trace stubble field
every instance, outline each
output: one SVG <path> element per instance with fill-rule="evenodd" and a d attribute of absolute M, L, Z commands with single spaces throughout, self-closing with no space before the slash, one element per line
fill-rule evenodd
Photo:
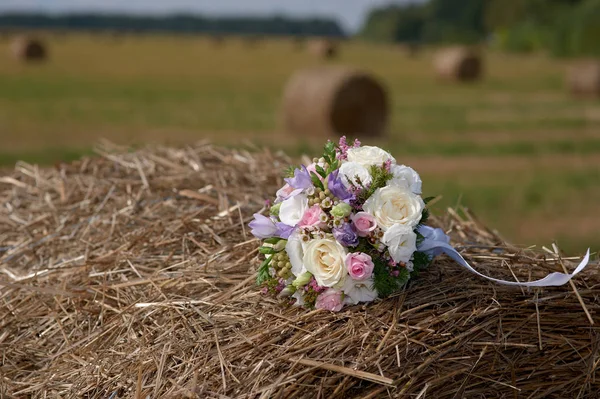
<path fill-rule="evenodd" d="M 443 212 L 447 206 L 468 206 L 488 225 L 499 230 L 509 241 L 525 245 L 548 244 L 554 240 L 569 253 L 578 254 L 589 246 L 596 250 L 600 230 L 600 101 L 571 99 L 562 86 L 565 63 L 539 55 L 521 56 L 487 53 L 485 80 L 468 86 L 436 82 L 431 67 L 432 51 L 424 51 L 412 59 L 399 47 L 343 42 L 340 55 L 335 61 L 318 60 L 286 39 L 263 41 L 251 46 L 238 39 L 226 39 L 219 47 L 202 37 L 78 35 L 46 35 L 51 59 L 43 65 L 24 65 L 8 58 L 9 39 L 0 39 L 0 45 L 5 48 L 0 63 L 0 164 L 9 168 L 18 159 L 49 164 L 88 153 L 98 139 L 105 138 L 118 143 L 137 145 L 152 143 L 181 145 L 203 139 L 227 146 L 241 146 L 250 143 L 284 149 L 292 155 L 317 153 L 324 139 L 293 138 L 281 131 L 278 121 L 279 101 L 285 82 L 294 70 L 323 63 L 356 65 L 375 74 L 388 88 L 392 106 L 388 137 L 371 143 L 389 148 L 399 161 L 415 168 L 423 175 L 425 196 L 442 195 L 433 211 Z"/>

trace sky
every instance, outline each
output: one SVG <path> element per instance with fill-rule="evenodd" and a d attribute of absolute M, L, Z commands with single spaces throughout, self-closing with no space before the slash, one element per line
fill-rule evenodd
<path fill-rule="evenodd" d="M 332 17 L 339 21 L 348 32 L 354 32 L 360 27 L 368 10 L 375 6 L 392 3 L 406 3 L 412 0 L 129 0 L 125 1 L 121 0 L 0 0 L 0 12 L 13 11 L 38 11 L 55 13 L 97 11 L 106 12 L 122 12 L 142 14 L 159 14 L 181 12 L 201 13 L 208 15 L 241 15 L 245 14 L 264 15 L 280 14 L 297 17 L 314 16 L 323 16 Z"/>

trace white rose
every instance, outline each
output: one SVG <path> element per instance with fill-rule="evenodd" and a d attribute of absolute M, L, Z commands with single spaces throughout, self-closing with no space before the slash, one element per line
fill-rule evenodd
<path fill-rule="evenodd" d="M 412 192 L 416 194 L 421 194 L 422 190 L 422 182 L 417 172 L 413 169 L 407 166 L 403 165 L 392 165 L 391 170 L 393 177 L 390 181 L 390 185 L 396 185 L 400 186 L 403 185 L 411 189 Z"/>
<path fill-rule="evenodd" d="M 339 171 L 339 175 L 341 178 L 342 182 L 346 188 L 351 187 L 351 182 L 358 186 L 357 176 L 363 186 L 367 185 L 371 183 L 372 179 L 371 175 L 368 169 L 363 166 L 359 163 L 355 162 L 346 162 L 341 165 Z"/>
<path fill-rule="evenodd" d="M 363 206 L 364 211 L 374 216 L 378 225 L 384 232 L 396 224 L 404 225 L 413 228 L 417 225 L 421 218 L 425 205 L 421 197 L 413 193 L 408 187 L 391 185 L 377 189 L 371 197 L 367 199 Z"/>
<path fill-rule="evenodd" d="M 302 194 L 298 194 L 283 201 L 280 208 L 279 215 L 279 219 L 285 224 L 290 226 L 294 226 L 299 223 L 308 207 L 308 199 L 306 195 Z"/>
<path fill-rule="evenodd" d="M 389 160 L 395 165 L 396 162 L 392 155 L 378 147 L 372 146 L 362 146 L 360 147 L 352 148 L 348 149 L 347 154 L 347 162 L 354 162 L 358 163 L 367 168 L 372 165 L 381 166 L 385 162 Z"/>
<path fill-rule="evenodd" d="M 416 245 L 417 235 L 410 226 L 395 224 L 385 232 L 382 241 L 388 248 L 388 250 L 393 260 L 397 262 L 409 262 L 413 254 L 417 249 Z"/>
<path fill-rule="evenodd" d="M 291 271 L 294 276 L 299 276 L 307 271 L 303 263 L 303 259 L 304 253 L 302 239 L 301 241 L 301 236 L 296 229 L 290 236 L 286 244 L 285 250 L 289 257 L 292 266 Z"/>
<path fill-rule="evenodd" d="M 316 239 L 309 242 L 306 246 L 304 252 L 303 263 L 307 271 L 313 274 L 318 284 L 325 287 L 332 287 L 337 284 L 343 282 L 347 273 L 345 265 L 346 249 L 334 239 L 328 238 Z"/>
<path fill-rule="evenodd" d="M 343 285 L 342 290 L 345 295 L 344 301 L 349 304 L 356 304 L 360 302 L 370 302 L 378 297 L 378 293 L 373 287 L 373 280 L 369 279 L 362 281 L 353 280 L 352 278 L 348 277 Z"/>

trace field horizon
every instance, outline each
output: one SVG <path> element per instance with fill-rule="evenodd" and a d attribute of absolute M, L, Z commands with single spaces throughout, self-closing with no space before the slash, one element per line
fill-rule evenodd
<path fill-rule="evenodd" d="M 600 101 L 572 99 L 562 84 L 566 61 L 554 60 L 542 54 L 511 55 L 488 51 L 485 56 L 485 78 L 478 83 L 461 85 L 436 80 L 431 66 L 434 49 L 425 49 L 413 57 L 397 46 L 352 42 L 340 43 L 340 56 L 330 62 L 314 57 L 288 39 L 262 40 L 249 47 L 240 39 L 227 39 L 217 48 L 208 38 L 161 35 L 127 36 L 118 39 L 100 35 L 77 34 L 64 36 L 44 35 L 51 58 L 42 65 L 24 65 L 4 55 L 6 62 L 0 63 L 0 164 L 8 168 L 20 159 L 49 165 L 91 154 L 93 146 L 102 138 L 124 145 L 140 146 L 151 144 L 182 146 L 203 139 L 222 146 L 256 145 L 283 150 L 293 156 L 318 155 L 326 137 L 291 137 L 283 131 L 279 122 L 280 100 L 286 80 L 297 69 L 325 64 L 350 65 L 370 72 L 386 86 L 392 104 L 387 136 L 364 142 L 388 148 L 400 162 L 414 167 L 423 176 L 425 196 L 441 196 L 434 213 L 460 204 L 474 211 L 486 225 L 498 231 L 511 242 L 524 245 L 549 245 L 554 241 L 568 253 L 580 254 L 589 246 L 597 245 L 600 231 L 600 131 Z M 0 45 L 8 49 L 10 41 L 2 39 Z"/>

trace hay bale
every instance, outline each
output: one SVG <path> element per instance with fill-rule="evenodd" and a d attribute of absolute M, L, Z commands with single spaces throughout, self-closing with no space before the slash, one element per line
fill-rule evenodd
<path fill-rule="evenodd" d="M 469 47 L 458 46 L 443 49 L 439 51 L 434 60 L 434 66 L 438 77 L 444 80 L 448 80 L 466 82 L 475 81 L 481 78 L 483 70 L 483 63 L 480 53 L 476 50 Z"/>
<path fill-rule="evenodd" d="M 339 50 L 338 45 L 335 41 L 328 39 L 312 39 L 308 44 L 308 52 L 314 56 L 323 59 L 332 59 L 338 56 Z"/>
<path fill-rule="evenodd" d="M 600 97 L 600 60 L 596 59 L 589 59 L 576 61 L 567 68 L 566 79 L 567 88 L 571 94 L 577 97 Z"/>
<path fill-rule="evenodd" d="M 44 61 L 48 58 L 48 54 L 46 46 L 41 40 L 24 36 L 21 36 L 14 39 L 11 45 L 11 52 L 14 58 L 20 61 L 27 62 L 39 62 Z"/>
<path fill-rule="evenodd" d="M 598 361 L 600 310 L 598 295 L 600 276 L 592 265 L 573 280 L 582 302 L 569 286 L 527 290 L 498 285 L 475 276 L 446 257 L 440 257 L 399 295 L 367 305 L 348 306 L 339 313 L 298 309 L 259 294 L 254 284 L 258 244 L 243 227 L 281 185 L 281 168 L 292 160 L 268 150 L 251 153 L 199 144 L 183 148 L 103 149 L 97 157 L 45 169 L 21 163 L 8 176 L 0 176 L 0 202 L 12 205 L 0 207 L 0 352 L 2 356 L 0 397 L 173 398 L 259 398 L 315 398 L 371 398 L 597 398 L 600 387 Z M 510 246 L 468 214 L 463 220 L 454 212 L 441 218 L 432 217 L 431 223 L 451 232 L 452 243 L 482 272 L 500 278 L 526 281 L 563 268 L 551 255 Z M 591 326 L 583 306 L 595 323 Z"/>
<path fill-rule="evenodd" d="M 386 90 L 375 78 L 365 72 L 345 67 L 317 67 L 297 71 L 289 80 L 285 88 L 282 103 L 282 117 L 285 130 L 296 135 L 338 136 L 342 134 L 375 137 L 383 134 L 388 117 L 388 100 Z"/>

